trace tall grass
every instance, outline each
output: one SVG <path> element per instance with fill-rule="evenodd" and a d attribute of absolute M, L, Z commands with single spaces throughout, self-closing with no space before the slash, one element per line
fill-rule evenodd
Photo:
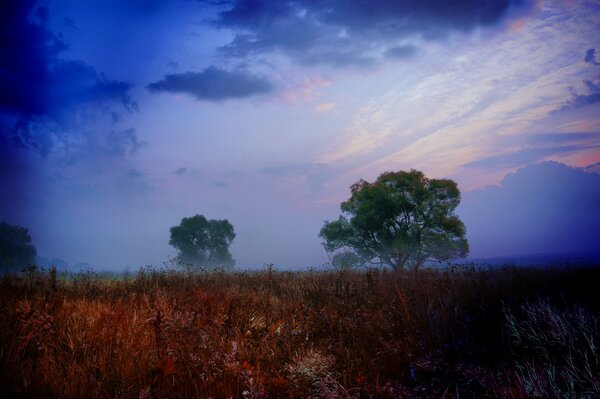
<path fill-rule="evenodd" d="M 490 270 L 456 267 L 445 270 L 423 270 L 418 273 L 382 271 L 281 272 L 270 269 L 253 273 L 213 273 L 195 274 L 142 270 L 133 277 L 116 279 L 86 274 L 67 276 L 31 270 L 22 275 L 4 275 L 0 283 L 0 397 L 113 398 L 280 398 L 521 397 L 590 397 L 599 396 L 598 319 L 600 308 L 596 291 L 600 278 L 599 268 L 524 269 L 512 267 Z"/>

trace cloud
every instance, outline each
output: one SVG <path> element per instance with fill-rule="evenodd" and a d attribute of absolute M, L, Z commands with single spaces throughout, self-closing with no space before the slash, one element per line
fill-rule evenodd
<path fill-rule="evenodd" d="M 597 62 L 595 58 L 595 49 L 593 48 L 588 50 L 587 50 L 586 54 L 584 58 L 584 61 L 593 65 L 600 65 L 600 63 Z"/>
<path fill-rule="evenodd" d="M 320 75 L 304 77 L 300 82 L 296 82 L 293 77 L 290 78 L 286 77 L 283 79 L 285 82 L 279 95 L 279 97 L 282 101 L 290 103 L 311 102 L 317 99 L 322 94 L 321 90 L 331 85 L 332 81 Z"/>
<path fill-rule="evenodd" d="M 491 171 L 506 168 L 525 165 L 531 163 L 537 162 L 551 156 L 556 155 L 575 152 L 588 149 L 600 148 L 600 145 L 592 146 L 585 144 L 580 145 L 554 146 L 535 148 L 526 148 L 505 154 L 486 157 L 468 163 L 463 166 L 470 168 L 478 168 Z"/>
<path fill-rule="evenodd" d="M 181 167 L 177 169 L 173 172 L 173 173 L 179 176 L 181 176 L 185 174 L 187 172 L 188 168 L 186 167 Z"/>
<path fill-rule="evenodd" d="M 328 168 L 328 165 L 320 163 L 303 163 L 299 164 L 290 164 L 274 166 L 269 166 L 262 168 L 259 172 L 263 174 L 268 175 L 275 177 L 284 177 L 296 175 L 301 175 L 309 173 L 318 173 L 322 172 Z"/>
<path fill-rule="evenodd" d="M 24 119 L 43 116 L 58 119 L 65 110 L 84 103 L 119 100 L 127 107 L 134 109 L 135 105 L 128 94 L 131 83 L 109 80 L 89 65 L 79 61 L 60 59 L 59 55 L 68 47 L 61 37 L 54 34 L 47 28 L 48 20 L 48 10 L 44 7 L 34 8 L 35 1 L 25 1 L 8 1 L 2 5 L 2 22 L 0 26 L 0 37 L 5 38 L 0 48 L 0 108 L 3 112 L 21 115 Z"/>
<path fill-rule="evenodd" d="M 216 180 L 211 183 L 211 184 L 213 187 L 220 188 L 225 188 L 229 187 L 229 183 L 224 181 L 218 180 Z"/>
<path fill-rule="evenodd" d="M 130 93 L 133 86 L 130 82 L 111 79 L 88 63 L 65 56 L 68 45 L 62 36 L 50 30 L 49 10 L 34 0 L 8 0 L 0 3 L 0 184 L 8 194 L 0 202 L 0 217 L 10 217 L 24 225 L 39 227 L 52 217 L 56 207 L 50 204 L 53 198 L 60 198 L 61 203 L 69 199 L 102 195 L 140 195 L 148 191 L 147 179 L 138 172 L 130 159 L 144 144 L 138 137 L 136 130 L 119 128 L 121 111 L 134 112 L 138 108 Z M 59 21 L 58 26 L 73 30 L 72 20 Z"/>
<path fill-rule="evenodd" d="M 556 133 L 599 132 L 598 127 L 585 126 L 586 119 L 591 125 L 596 119 L 593 106 L 574 113 L 552 113 L 556 108 L 565 103 L 565 89 L 582 81 L 594 67 L 573 56 L 573 48 L 587 48 L 590 35 L 597 31 L 590 9 L 585 5 L 572 7 L 563 2 L 545 3 L 537 18 L 529 20 L 520 32 L 448 43 L 447 47 L 439 46 L 435 57 L 417 57 L 413 62 L 403 64 L 389 88 L 360 108 L 342 129 L 337 142 L 325 147 L 319 161 L 356 166 L 352 174 L 369 177 L 376 176 L 384 170 L 417 168 L 432 176 L 450 176 L 471 187 L 498 181 L 508 170 L 483 169 L 484 163 L 520 166 L 552 157 L 557 160 L 566 156 L 569 150 L 577 150 L 568 156 L 587 153 L 591 164 L 596 159 L 588 153 L 595 151 L 598 141 L 574 140 L 574 136 L 548 137 L 546 142 L 529 140 L 539 134 Z M 563 144 L 569 146 L 582 145 L 581 149 L 560 148 Z M 553 15 L 568 15 L 558 21 Z M 574 32 L 566 37 L 560 32 Z M 471 168 L 462 167 L 472 162 Z M 522 150 L 518 155 L 508 155 Z"/>
<path fill-rule="evenodd" d="M 600 132 L 572 132 L 567 133 L 547 133 L 537 134 L 531 137 L 530 141 L 534 143 L 561 143 L 577 141 L 589 141 L 596 140 L 600 139 Z"/>
<path fill-rule="evenodd" d="M 72 18 L 68 17 L 64 17 L 63 20 L 63 24 L 68 28 L 77 30 L 78 28 L 75 22 Z"/>
<path fill-rule="evenodd" d="M 142 146 L 146 144 L 138 139 L 136 129 L 131 128 L 126 130 L 116 131 L 111 131 L 107 136 L 107 149 L 109 154 L 121 157 L 127 157 L 137 152 Z"/>
<path fill-rule="evenodd" d="M 305 180 L 308 184 L 310 190 L 317 190 L 321 188 L 324 183 L 332 177 L 332 170 L 329 165 L 321 163 L 290 163 L 292 164 L 274 165 L 265 167 L 259 170 L 259 173 L 273 178 L 282 179 L 290 179 L 294 180 L 298 179 Z"/>
<path fill-rule="evenodd" d="M 583 169 L 587 172 L 591 172 L 595 173 L 600 174 L 600 162 L 595 163 L 590 165 L 588 165 Z"/>
<path fill-rule="evenodd" d="M 572 96 L 564 105 L 560 107 L 557 111 L 563 111 L 582 108 L 596 103 L 600 102 L 600 83 L 589 80 L 584 80 L 583 83 L 588 92 L 587 94 L 579 94 L 574 91 Z"/>
<path fill-rule="evenodd" d="M 285 2 L 276 2 L 265 0 L 239 0 L 232 2 L 231 7 L 221 12 L 214 23 L 217 27 L 230 29 L 236 32 L 234 39 L 221 49 L 223 55 L 234 57 L 246 57 L 250 55 L 279 51 L 304 64 L 325 64 L 335 67 L 370 67 L 383 55 L 403 58 L 413 51 L 412 46 L 398 45 L 397 40 L 420 39 L 431 40 L 443 38 L 453 32 L 467 32 L 480 27 L 497 25 L 511 16 L 520 16 L 534 8 L 534 2 L 526 0 L 494 0 L 485 2 L 473 0 L 442 2 L 431 0 L 389 1 L 385 0 L 357 1 L 332 0 L 317 2 L 310 0 L 300 0 Z"/>
<path fill-rule="evenodd" d="M 333 110 L 336 106 L 336 104 L 334 103 L 324 103 L 317 105 L 315 108 L 315 112 L 318 113 L 324 113 Z"/>
<path fill-rule="evenodd" d="M 537 164 L 529 165 L 505 177 L 499 186 L 489 187 L 483 190 L 464 193 L 462 203 L 457 211 L 467 227 L 467 234 L 474 257 L 551 252 L 599 252 L 597 244 L 600 240 L 600 175 L 555 162 L 544 162 Z"/>
<path fill-rule="evenodd" d="M 506 140 L 506 144 L 513 144 L 513 149 L 509 148 L 505 148 L 503 153 L 485 157 L 469 162 L 464 165 L 467 168 L 473 168 L 491 171 L 496 170 L 523 166 L 544 160 L 550 157 L 559 155 L 600 148 L 600 132 L 567 132 L 563 133 L 541 133 L 526 137 L 514 137 Z"/>
<path fill-rule="evenodd" d="M 111 103 L 119 103 L 129 111 L 137 110 L 137 105 L 128 94 L 133 84 L 126 82 L 110 80 L 91 66 L 81 61 L 64 59 L 59 56 L 69 47 L 60 35 L 53 34 L 48 28 L 49 21 L 48 10 L 42 6 L 36 7 L 34 0 L 3 2 L 0 8 L 0 68 L 0 118 L 3 122 L 0 134 L 4 136 L 11 145 L 36 151 L 46 155 L 52 150 L 58 140 L 64 139 L 77 128 L 74 124 L 79 112 L 86 107 L 86 113 L 103 112 L 98 110 Z"/>
<path fill-rule="evenodd" d="M 413 45 L 404 45 L 398 46 L 388 48 L 385 53 L 385 56 L 390 59 L 405 59 L 409 58 L 413 56 L 417 53 L 417 47 Z"/>
<path fill-rule="evenodd" d="M 33 197 L 32 199 L 31 190 L 37 190 L 36 182 L 31 180 L 31 171 L 25 159 L 21 149 L 15 149 L 7 139 L 0 134 L 0 182 L 4 195 L 0 196 L 0 219 L 22 225 L 30 225 L 30 215 L 28 210 L 35 207 Z"/>
<path fill-rule="evenodd" d="M 564 105 L 560 107 L 557 111 L 563 111 L 581 108 L 600 102 L 600 80 L 594 81 L 586 78 L 583 82 L 584 89 L 588 92 L 585 94 L 576 93 L 575 90 L 571 88 L 572 96 Z M 595 66 L 600 65 L 595 59 L 595 49 L 591 49 L 587 51 L 584 59 L 586 63 L 589 63 Z"/>
<path fill-rule="evenodd" d="M 256 76 L 244 71 L 229 71 L 212 66 L 200 72 L 188 72 L 176 74 L 168 74 L 161 80 L 150 84 L 146 87 L 152 92 L 160 92 L 183 93 L 191 95 L 199 100 L 214 101 L 220 101 L 228 99 L 240 98 L 244 98 L 259 94 L 269 93 L 273 88 L 270 81 L 262 77 Z"/>

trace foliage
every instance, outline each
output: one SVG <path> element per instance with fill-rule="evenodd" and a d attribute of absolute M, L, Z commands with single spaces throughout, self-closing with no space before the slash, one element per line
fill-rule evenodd
<path fill-rule="evenodd" d="M 351 186 L 352 197 L 341 204 L 341 210 L 351 218 L 340 216 L 338 220 L 325 223 L 319 235 L 324 240 L 323 244 L 328 253 L 352 252 L 364 262 L 374 262 L 401 269 L 405 267 L 418 268 L 428 261 L 445 261 L 459 257 L 465 257 L 468 253 L 468 245 L 465 235 L 465 226 L 454 213 L 460 201 L 460 193 L 455 182 L 447 179 L 428 179 L 420 171 L 412 170 L 408 172 L 388 172 L 381 174 L 375 182 L 371 183 L 361 180 Z"/>
<path fill-rule="evenodd" d="M 31 238 L 26 228 L 2 222 L 0 224 L 0 270 L 17 270 L 33 263 L 36 255 L 36 250 L 31 242 Z"/>
<path fill-rule="evenodd" d="M 599 398 L 598 320 L 600 305 L 596 299 L 600 268 L 572 268 L 540 269 L 501 268 L 489 271 L 466 268 L 412 272 L 383 270 L 320 272 L 184 273 L 141 270 L 135 277 L 114 279 L 90 274 L 52 274 L 36 270 L 24 275 L 0 276 L 0 397 L 13 398 L 251 398 L 522 398 L 559 396 L 549 390 L 559 385 L 561 397 Z M 562 378 L 555 381 L 528 375 L 523 365 L 533 370 Z M 541 298 L 541 306 L 529 306 L 529 298 Z"/>
<path fill-rule="evenodd" d="M 228 247 L 235 238 L 234 227 L 226 220 L 207 220 L 203 215 L 196 215 L 188 218 L 183 218 L 180 224 L 171 228 L 169 233 L 171 234 L 169 244 L 178 249 L 179 253 L 177 261 L 182 265 L 186 266 L 190 269 L 199 268 L 233 267 L 234 261 Z"/>
<path fill-rule="evenodd" d="M 511 381 L 530 397 L 542 398 L 594 398 L 600 391 L 600 349 L 597 345 L 600 340 L 600 316 L 588 312 L 580 306 L 571 307 L 565 310 L 559 309 L 547 300 L 538 299 L 536 302 L 523 304 L 518 310 L 519 316 L 509 309 L 505 309 L 508 329 L 513 345 L 515 364 L 515 378 Z"/>
<path fill-rule="evenodd" d="M 332 254 L 330 262 L 333 267 L 337 269 L 344 270 L 348 270 L 360 265 L 363 263 L 361 258 L 355 253 L 351 251 L 340 251 Z"/>

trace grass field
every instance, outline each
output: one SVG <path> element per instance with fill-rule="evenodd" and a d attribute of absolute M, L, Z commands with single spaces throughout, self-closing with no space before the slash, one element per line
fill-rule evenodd
<path fill-rule="evenodd" d="M 600 267 L 561 266 L 552 269 L 506 267 L 490 270 L 462 267 L 414 272 L 371 271 L 285 272 L 276 271 L 188 274 L 165 271 L 140 271 L 136 276 L 115 279 L 91 274 L 67 275 L 36 271 L 0 277 L 0 397 L 47 398 L 466 398 L 592 398 L 600 396 Z"/>

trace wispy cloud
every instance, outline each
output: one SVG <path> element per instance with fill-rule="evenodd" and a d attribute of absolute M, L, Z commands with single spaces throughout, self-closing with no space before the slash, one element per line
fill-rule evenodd
<path fill-rule="evenodd" d="M 296 77 L 285 76 L 280 74 L 277 79 L 281 82 L 281 87 L 278 96 L 280 100 L 286 103 L 295 104 L 306 102 L 312 102 L 317 100 L 322 95 L 321 91 L 325 88 L 331 86 L 333 82 L 329 79 L 320 75 L 304 76 L 300 78 Z"/>
<path fill-rule="evenodd" d="M 587 38 L 598 29 L 588 17 L 589 10 L 583 6 L 562 10 L 565 4 L 554 2 L 545 5 L 542 16 L 528 22 L 517 34 L 509 33 L 486 39 L 485 47 L 477 38 L 458 44 L 463 50 L 457 57 L 450 47 L 439 52 L 441 60 L 433 66 L 418 60 L 404 68 L 403 73 L 411 76 L 411 80 L 400 78 L 388 92 L 374 99 L 358 113 L 338 139 L 338 145 L 321 156 L 321 162 L 352 162 L 360 156 L 360 164 L 353 174 L 363 176 L 374 176 L 384 170 L 417 167 L 437 176 L 459 175 L 464 164 L 472 165 L 483 159 L 495 159 L 504 164 L 503 159 L 527 161 L 551 156 L 566 149 L 525 149 L 518 155 L 509 155 L 518 147 L 530 143 L 526 137 L 554 130 L 558 121 L 565 121 L 552 113 L 568 94 L 568 87 L 579 82 L 589 72 L 582 58 L 583 50 L 575 57 L 573 48 L 586 48 Z M 583 144 L 580 149 L 590 148 Z"/>
<path fill-rule="evenodd" d="M 336 104 L 334 103 L 321 103 L 315 107 L 315 112 L 318 113 L 324 113 L 333 110 L 336 106 Z"/>

